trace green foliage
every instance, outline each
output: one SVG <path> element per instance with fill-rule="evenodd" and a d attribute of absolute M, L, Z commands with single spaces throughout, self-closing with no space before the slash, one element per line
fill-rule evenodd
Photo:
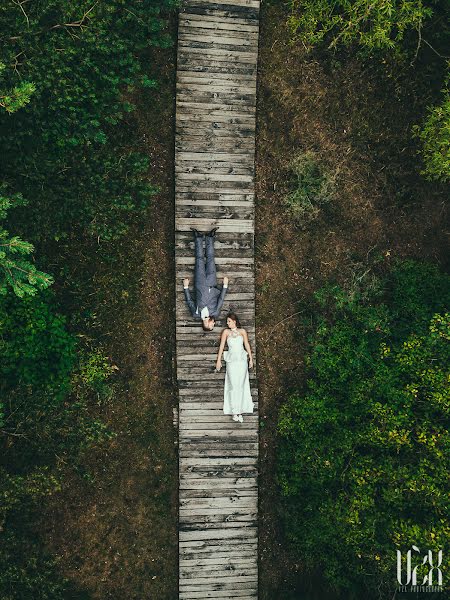
<path fill-rule="evenodd" d="M 107 401 L 113 395 L 109 380 L 115 369 L 99 350 L 77 349 L 76 339 L 66 328 L 66 318 L 55 311 L 53 296 L 49 290 L 36 297 L 28 297 L 18 302 L 12 293 L 0 299 L 0 353 L 2 357 L 0 364 L 0 401 L 2 405 L 0 420 L 5 437 L 14 436 L 15 442 L 11 449 L 16 450 L 20 465 L 34 464 L 36 460 L 46 461 L 57 455 L 66 454 L 75 462 L 86 447 L 100 443 L 112 435 L 101 421 L 90 416 L 89 407 L 94 397 L 99 401 Z"/>
<path fill-rule="evenodd" d="M 450 180 L 450 75 L 448 73 L 443 91 L 443 101 L 437 106 L 428 108 L 428 115 L 422 128 L 416 125 L 412 128 L 415 134 L 421 141 L 423 146 L 422 150 L 425 166 L 422 172 L 428 179 L 446 181 Z M 450 69 L 450 60 L 447 65 Z"/>
<path fill-rule="evenodd" d="M 0 90 L 0 107 L 4 109 L 9 113 L 15 112 L 20 108 L 24 106 L 29 102 L 32 95 L 36 89 L 36 87 L 33 83 L 25 82 L 21 82 L 13 89 L 7 92 L 4 90 Z M 0 79 L 6 69 L 6 65 L 0 61 Z"/>
<path fill-rule="evenodd" d="M 365 51 L 384 50 L 399 51 L 406 32 L 411 29 L 419 31 L 423 24 L 433 13 L 431 7 L 420 0 L 413 2 L 406 0 L 378 0 L 370 1 L 340 0 L 332 3 L 327 0 L 290 0 L 291 13 L 288 22 L 294 40 L 301 40 L 306 47 L 310 48 L 319 43 L 326 42 L 331 49 L 341 44 L 347 46 L 355 44 Z"/>
<path fill-rule="evenodd" d="M 129 226 L 129 213 L 143 211 L 156 190 L 148 181 L 149 161 L 147 157 L 130 150 L 126 132 L 129 115 L 135 108 L 132 97 L 144 90 L 151 103 L 151 94 L 157 83 L 148 76 L 148 48 L 152 46 L 166 47 L 173 43 L 165 31 L 166 23 L 164 16 L 177 4 L 172 0 L 111 0 L 94 3 L 84 0 L 75 3 L 70 0 L 47 0 L 24 7 L 10 2 L 0 7 L 0 26 L 2 30 L 1 61 L 9 67 L 3 74 L 4 88 L 13 88 L 23 81 L 33 82 L 35 86 L 33 101 L 16 113 L 0 116 L 4 160 L 0 169 L 0 177 L 33 201 L 27 210 L 28 219 L 33 223 L 33 241 L 61 239 L 82 231 L 92 236 L 113 239 L 125 235 Z"/>
<path fill-rule="evenodd" d="M 335 178 L 318 160 L 314 152 L 307 151 L 297 155 L 291 162 L 290 165 L 294 178 L 291 192 L 286 196 L 285 201 L 295 219 L 297 220 L 301 227 L 306 227 L 320 215 L 322 207 L 329 203 L 332 200 L 335 188 Z"/>
<path fill-rule="evenodd" d="M 99 401 L 107 400 L 111 400 L 113 393 L 113 389 L 109 383 L 109 379 L 117 369 L 117 365 L 111 365 L 109 359 L 98 349 L 88 352 L 86 351 L 80 352 L 78 370 L 72 375 L 72 387 L 76 390 L 79 397 L 83 397 L 87 393 L 94 391 Z"/>
<path fill-rule="evenodd" d="M 282 408 L 279 421 L 278 479 L 283 498 L 282 513 L 287 535 L 297 559 L 307 567 L 321 568 L 329 584 L 355 598 L 371 589 L 379 589 L 382 595 L 389 595 L 395 587 L 396 549 L 408 550 L 413 544 L 436 551 L 442 548 L 446 563 L 444 570 L 449 568 L 450 512 L 449 508 L 450 426 L 449 358 L 450 315 L 447 311 L 450 299 L 450 277 L 429 265 L 407 261 L 397 263 L 390 273 L 381 278 L 384 291 L 365 302 L 358 293 L 351 297 L 339 287 L 328 287 L 317 295 L 317 329 L 310 339 L 311 351 L 307 359 L 309 374 L 305 393 L 294 393 Z"/>
<path fill-rule="evenodd" d="M 22 298 L 26 295 L 35 295 L 37 290 L 46 288 L 54 282 L 52 276 L 36 269 L 35 265 L 25 258 L 33 252 L 34 248 L 32 244 L 23 240 L 18 236 L 12 236 L 0 226 L 0 295 L 6 295 L 10 287 L 18 297 Z M 20 193 L 6 196 L 6 185 L 0 185 L 0 222 L 5 219 L 10 208 L 27 205 L 27 202 Z"/>
<path fill-rule="evenodd" d="M 23 509 L 30 498 L 37 502 L 43 497 L 50 495 L 61 489 L 60 485 L 57 479 L 49 473 L 47 467 L 41 467 L 36 469 L 26 476 L 17 475 L 13 475 L 7 472 L 4 468 L 0 467 L 0 480 L 1 484 L 0 491 L 0 532 L 2 532 L 8 513 L 13 510 Z"/>
<path fill-rule="evenodd" d="M 32 388 L 34 392 L 44 390 L 49 400 L 59 402 L 66 395 L 70 388 L 70 374 L 75 362 L 75 340 L 65 327 L 65 317 L 55 313 L 50 303 L 51 294 L 43 293 L 38 296 L 24 298 L 19 302 L 11 293 L 0 300 L 0 353 L 2 357 L 0 364 L 0 390 L 3 396 L 10 397 L 17 388 Z"/>

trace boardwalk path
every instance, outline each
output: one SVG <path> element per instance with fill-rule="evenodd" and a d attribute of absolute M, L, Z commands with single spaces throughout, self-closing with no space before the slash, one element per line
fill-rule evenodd
<path fill-rule="evenodd" d="M 184 0 L 179 19 L 176 118 L 176 241 L 177 375 L 179 387 L 179 478 L 180 490 L 179 523 L 179 596 L 181 600 L 214 598 L 220 600 L 257 598 L 257 514 L 258 408 L 255 372 L 250 375 L 255 404 L 254 415 L 244 415 L 244 424 L 236 423 L 223 413 L 224 373 L 213 373 L 220 332 L 228 309 L 235 310 L 247 330 L 255 358 L 254 281 L 254 173 L 256 70 L 257 65 L 259 0 L 221 0 L 218 4 L 201 0 Z M 213 333 L 204 333 L 199 322 L 193 322 L 184 303 L 182 279 L 188 275 L 193 283 L 194 249 L 191 225 L 205 232 L 216 225 L 221 226 L 216 235 L 216 260 L 219 283 L 226 274 L 230 281 L 220 321 Z"/>

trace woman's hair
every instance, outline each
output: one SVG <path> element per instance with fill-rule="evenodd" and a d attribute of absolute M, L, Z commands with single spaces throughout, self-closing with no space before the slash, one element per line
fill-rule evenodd
<path fill-rule="evenodd" d="M 236 326 L 237 328 L 241 328 L 242 327 L 238 317 L 237 316 L 234 312 L 230 312 L 229 314 L 228 312 L 226 319 L 230 318 L 236 322 Z"/>

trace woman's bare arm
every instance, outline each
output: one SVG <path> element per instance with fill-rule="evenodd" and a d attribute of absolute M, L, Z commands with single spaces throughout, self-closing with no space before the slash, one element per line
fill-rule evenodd
<path fill-rule="evenodd" d="M 221 336 L 221 340 L 219 348 L 218 353 L 216 364 L 216 370 L 220 370 L 222 365 L 221 360 L 221 359 L 225 344 L 228 334 L 228 330 L 224 329 Z"/>
<path fill-rule="evenodd" d="M 253 360 L 252 353 L 250 345 L 248 338 L 248 335 L 245 329 L 243 329 L 242 332 L 244 340 L 243 340 L 245 348 L 248 353 L 249 359 L 249 368 L 253 368 Z"/>

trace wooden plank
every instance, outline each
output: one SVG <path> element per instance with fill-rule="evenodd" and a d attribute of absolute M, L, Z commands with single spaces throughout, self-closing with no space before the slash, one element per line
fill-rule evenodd
<path fill-rule="evenodd" d="M 189 14 L 185 12 L 180 12 L 179 17 L 179 23 L 184 26 L 199 27 L 205 29 L 220 29 L 229 30 L 235 32 L 241 31 L 243 32 L 258 33 L 259 29 L 259 25 L 258 22 L 234 19 L 230 18 L 217 18 L 206 15 Z"/>
<path fill-rule="evenodd" d="M 196 15 L 212 16 L 214 18 L 224 18 L 232 20 L 235 19 L 239 22 L 241 19 L 245 22 L 253 22 L 258 20 L 259 12 L 257 8 L 242 6 L 232 6 L 216 5 L 212 8 L 210 4 L 202 3 L 197 4 L 192 4 L 189 6 L 182 6 L 180 9 L 180 13 L 187 14 L 191 16 Z"/>
<path fill-rule="evenodd" d="M 186 160 L 199 161 L 203 160 L 208 161 L 214 160 L 215 161 L 221 161 L 227 163 L 231 160 L 248 160 L 252 164 L 254 164 L 254 157 L 249 157 L 247 153 L 244 153 L 244 157 L 242 152 L 235 152 L 231 153 L 223 151 L 212 153 L 206 152 L 197 152 L 185 151 L 183 152 L 176 152 L 176 160 Z"/>
<path fill-rule="evenodd" d="M 180 559 L 180 566 L 185 567 L 193 566 L 198 567 L 204 566 L 209 567 L 216 565 L 228 565 L 232 568 L 235 568 L 244 563 L 249 566 L 256 566 L 256 560 L 249 551 L 246 555 L 242 556 L 242 561 L 240 564 L 239 559 L 241 555 L 237 552 L 234 556 L 222 556 L 203 559 L 199 558 L 193 559 Z"/>
<path fill-rule="evenodd" d="M 230 531 L 226 529 L 218 529 L 211 533 L 200 529 L 198 531 L 188 532 L 183 532 L 180 536 L 180 544 L 191 541 L 216 540 L 232 539 L 237 541 L 238 540 L 248 539 L 249 540 L 257 538 L 257 531 L 256 527 L 242 527 L 238 530 Z"/>
<path fill-rule="evenodd" d="M 215 598 L 227 598 L 228 600 L 236 598 L 242 600 L 249 597 L 254 598 L 253 594 L 257 593 L 257 581 L 251 582 L 231 583 L 219 588 L 216 586 L 205 583 L 196 589 L 191 586 L 186 586 L 180 587 L 178 599 L 179 598 L 183 600 L 189 599 L 193 600 Z"/>
<path fill-rule="evenodd" d="M 256 89 L 256 75 L 235 75 L 223 73 L 222 74 L 218 73 L 217 76 L 213 76 L 209 73 L 203 73 L 195 71 L 184 71 L 180 73 L 177 73 L 177 81 L 187 83 L 202 83 L 205 85 L 219 85 L 219 83 L 223 85 L 242 86 L 254 87 Z"/>
<path fill-rule="evenodd" d="M 218 553 L 230 553 L 242 550 L 244 552 L 251 552 L 256 550 L 259 541 L 256 539 L 242 539 L 236 540 L 232 539 L 224 540 L 206 540 L 183 542 L 179 542 L 180 559 L 185 558 L 187 559 L 196 557 L 209 558 L 214 556 Z"/>
<path fill-rule="evenodd" d="M 200 36 L 206 35 L 213 36 L 213 39 L 221 39 L 221 37 L 233 37 L 252 40 L 257 48 L 259 29 L 258 23 L 244 23 L 246 24 L 231 23 L 226 20 L 210 20 L 206 17 L 196 18 L 195 15 L 191 16 L 185 13 L 179 13 L 179 25 L 178 30 L 191 32 Z"/>
<path fill-rule="evenodd" d="M 257 575 L 256 574 L 235 575 L 227 578 L 227 584 L 222 577 L 219 583 L 217 578 L 213 576 L 209 577 L 199 577 L 194 579 L 180 581 L 179 586 L 179 590 L 192 590 L 206 586 L 210 589 L 215 590 L 233 590 L 237 588 L 241 589 L 246 585 L 253 588 L 257 581 Z"/>
<path fill-rule="evenodd" d="M 198 4 L 204 6 L 210 6 L 215 8 L 220 6 L 229 5 L 235 7 L 251 7 L 255 9 L 259 9 L 260 5 L 260 0 L 220 0 L 220 2 L 213 2 L 206 0 L 183 0 L 183 6 L 187 6 L 186 7 Z"/>
<path fill-rule="evenodd" d="M 247 175 L 254 179 L 254 168 L 250 165 L 235 165 L 226 167 L 214 162 L 195 165 L 189 162 L 179 162 L 175 167 L 175 174 L 187 173 L 195 175 L 206 174 L 223 175 L 232 174 Z M 185 199 L 182 197 L 177 198 L 176 207 L 192 204 L 199 206 L 209 206 L 214 208 L 218 206 L 254 206 L 253 198 L 245 200 L 220 200 L 217 202 L 211 199 L 203 201 L 194 197 Z"/>
<path fill-rule="evenodd" d="M 257 57 L 257 52 L 254 52 L 249 49 L 245 52 L 231 50 L 227 50 L 211 48 L 206 50 L 201 48 L 185 47 L 180 47 L 178 51 L 178 60 L 181 59 L 188 58 L 193 62 L 199 59 L 207 59 L 227 62 L 230 61 L 236 61 L 244 63 L 254 64 Z"/>
<path fill-rule="evenodd" d="M 223 488 L 219 489 L 210 489 L 206 490 L 198 489 L 183 490 L 183 499 L 198 498 L 213 498 L 226 497 L 230 498 L 232 497 L 240 499 L 251 498 L 258 498 L 257 489 L 253 488 L 243 489 L 244 488 L 238 489 Z"/>
<path fill-rule="evenodd" d="M 238 490 L 241 488 L 252 489 L 257 490 L 258 487 L 256 479 L 251 477 L 245 478 L 238 477 L 230 478 L 218 478 L 216 477 L 208 479 L 202 478 L 193 478 L 185 477 L 179 481 L 180 490 L 191 489 L 198 489 L 203 490 L 211 488 L 216 489 L 227 488 L 227 489 L 231 487 Z M 211 538 L 207 534 L 206 539 Z"/>

